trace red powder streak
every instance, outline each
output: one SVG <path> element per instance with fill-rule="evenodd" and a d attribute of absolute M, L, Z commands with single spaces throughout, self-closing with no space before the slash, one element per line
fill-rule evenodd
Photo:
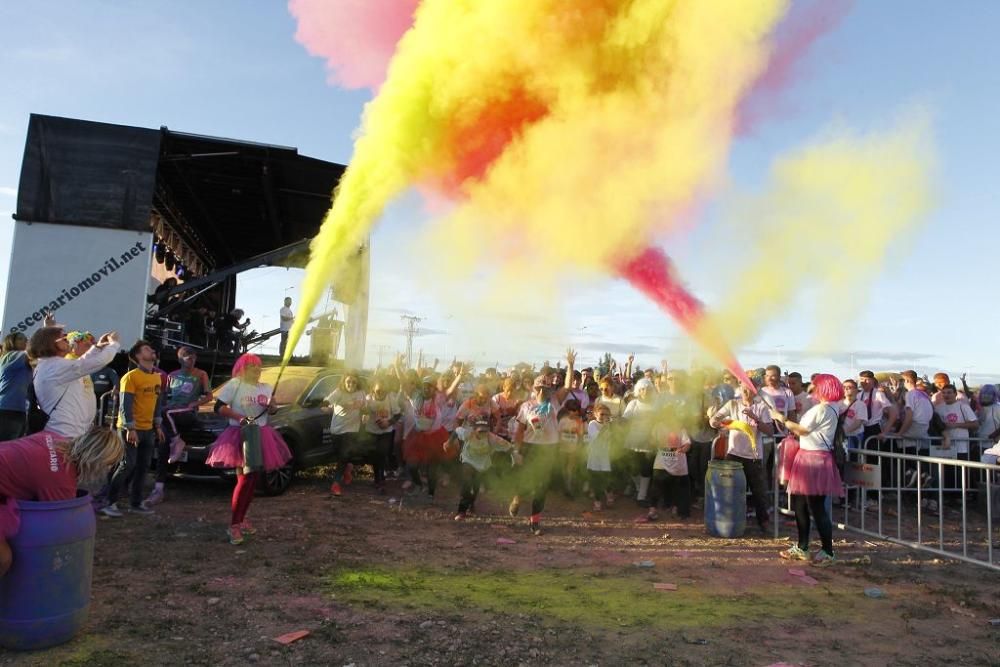
<path fill-rule="evenodd" d="M 713 354 L 719 355 L 729 370 L 756 394 L 754 385 L 718 333 L 706 328 L 703 304 L 690 293 L 675 277 L 672 262 L 660 249 L 650 247 L 618 267 L 619 274 L 638 290 L 656 303 L 667 313 L 690 335 Z"/>
<path fill-rule="evenodd" d="M 442 145 L 446 146 L 452 157 L 444 162 L 450 166 L 448 172 L 438 176 L 435 185 L 448 195 L 456 194 L 466 179 L 481 179 L 489 168 L 508 146 L 526 127 L 547 115 L 549 110 L 545 105 L 520 90 L 513 90 L 508 98 L 494 102 L 475 117 L 455 120 L 450 135 L 443 139 Z"/>

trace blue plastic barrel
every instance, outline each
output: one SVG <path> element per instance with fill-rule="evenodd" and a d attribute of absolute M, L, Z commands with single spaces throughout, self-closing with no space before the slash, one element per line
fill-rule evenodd
<path fill-rule="evenodd" d="M 84 624 L 89 609 L 96 524 L 90 496 L 84 491 L 78 491 L 77 498 L 64 501 L 42 502 L 17 501 L 21 518 L 20 532 L 10 540 L 13 559 L 11 569 L 0 580 L 0 646 L 11 649 L 28 650 L 48 647 L 69 641 Z"/>
<path fill-rule="evenodd" d="M 708 465 L 705 482 L 704 520 L 707 532 L 715 537 L 732 538 L 743 536 L 746 526 L 746 480 L 741 463 L 733 461 L 711 460 Z"/>

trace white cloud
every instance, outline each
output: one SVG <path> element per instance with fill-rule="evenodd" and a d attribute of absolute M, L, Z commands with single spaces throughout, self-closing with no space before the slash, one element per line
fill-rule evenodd
<path fill-rule="evenodd" d="M 0 186 L 0 196 L 15 197 L 17 193 L 17 189 L 13 187 L 7 186 Z"/>

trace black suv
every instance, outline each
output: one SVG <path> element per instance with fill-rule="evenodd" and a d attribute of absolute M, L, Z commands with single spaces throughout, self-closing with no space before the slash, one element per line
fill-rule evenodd
<path fill-rule="evenodd" d="M 261 490 L 268 495 L 278 495 L 284 492 L 290 484 L 295 471 L 318 465 L 332 463 L 336 458 L 332 439 L 329 434 L 330 414 L 323 411 L 323 399 L 337 387 L 343 376 L 342 371 L 321 367 L 289 366 L 281 376 L 274 399 L 278 407 L 277 412 L 269 417 L 269 422 L 282 436 L 293 454 L 293 458 L 286 467 L 262 475 Z M 211 445 L 228 424 L 228 420 L 214 412 L 214 402 L 201 407 L 197 415 L 197 426 L 180 430 L 187 447 L 177 468 L 177 474 L 192 477 L 230 477 L 235 475 L 236 470 L 209 467 L 205 463 Z M 280 369 L 273 367 L 263 369 L 260 381 L 274 386 Z M 365 456 L 361 453 L 349 457 L 357 462 L 364 462 Z"/>

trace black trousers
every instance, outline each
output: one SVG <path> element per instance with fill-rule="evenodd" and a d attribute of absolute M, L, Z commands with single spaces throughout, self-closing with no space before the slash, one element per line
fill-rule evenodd
<path fill-rule="evenodd" d="M 831 518 L 825 509 L 826 496 L 808 496 L 796 494 L 792 494 L 791 499 L 798 531 L 798 547 L 808 553 L 810 529 L 810 517 L 815 521 L 821 540 L 823 550 L 833 556 L 832 537 L 833 530 Z"/>
<path fill-rule="evenodd" d="M 728 453 L 726 460 L 738 462 L 742 464 L 745 477 L 751 492 L 751 499 L 755 512 L 758 524 L 762 529 L 768 522 L 768 503 L 767 484 L 763 461 L 744 458 Z"/>
<path fill-rule="evenodd" d="M 477 498 L 482 479 L 482 474 L 472 466 L 464 462 L 461 467 L 461 491 L 458 509 L 460 513 L 470 510 L 474 505 Z"/>
<path fill-rule="evenodd" d="M 690 481 L 688 475 L 674 476 L 663 470 L 654 470 L 650 490 L 650 508 L 657 509 L 662 502 L 664 507 L 676 506 L 680 517 L 685 518 L 690 517 L 691 503 Z"/>
<path fill-rule="evenodd" d="M 703 497 L 708 464 L 711 459 L 713 442 L 703 442 L 693 441 L 691 448 L 687 455 L 689 468 L 689 474 L 691 482 L 691 488 L 693 497 Z"/>

